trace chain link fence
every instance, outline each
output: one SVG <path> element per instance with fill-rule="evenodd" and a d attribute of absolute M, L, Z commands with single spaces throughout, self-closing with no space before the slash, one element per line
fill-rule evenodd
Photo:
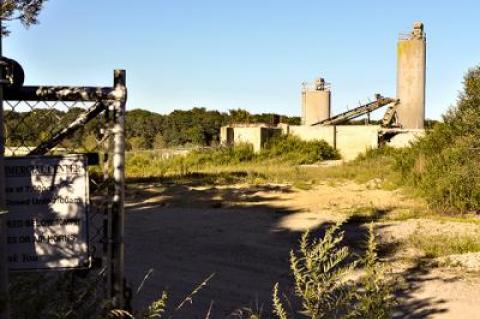
<path fill-rule="evenodd" d="M 92 283 L 103 298 L 109 299 L 113 307 L 124 307 L 129 304 L 128 296 L 125 292 L 125 280 L 123 270 L 124 180 L 125 134 L 124 130 L 126 93 L 125 80 L 125 71 L 115 70 L 113 87 L 63 87 L 41 86 L 4 87 L 3 142 L 6 158 L 51 155 L 59 156 L 71 154 L 85 154 L 88 163 L 89 181 L 89 200 L 87 214 L 88 224 L 88 262 L 79 273 L 83 278 L 87 275 L 93 279 Z"/>

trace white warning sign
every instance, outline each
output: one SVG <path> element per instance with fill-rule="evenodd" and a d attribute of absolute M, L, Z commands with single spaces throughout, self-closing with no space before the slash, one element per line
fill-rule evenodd
<path fill-rule="evenodd" d="M 68 155 L 62 156 L 5 157 L 6 205 L 8 210 L 7 227 L 7 240 L 8 262 L 9 270 L 62 269 L 87 267 L 89 263 L 87 218 L 89 198 L 87 160 L 85 155 Z"/>

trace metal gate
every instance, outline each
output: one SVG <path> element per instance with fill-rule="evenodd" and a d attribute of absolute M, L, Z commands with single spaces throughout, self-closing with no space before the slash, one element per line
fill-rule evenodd
<path fill-rule="evenodd" d="M 88 159 L 90 182 L 90 198 L 88 218 L 89 222 L 89 249 L 90 263 L 86 267 L 89 274 L 94 274 L 105 298 L 111 301 L 113 307 L 124 308 L 128 302 L 125 292 L 124 263 L 124 189 L 125 141 L 126 75 L 124 70 L 114 70 L 113 87 L 23 86 L 23 69 L 14 61 L 3 58 L 4 85 L 3 120 L 4 129 L 3 144 L 5 157 L 44 155 L 86 154 Z"/>

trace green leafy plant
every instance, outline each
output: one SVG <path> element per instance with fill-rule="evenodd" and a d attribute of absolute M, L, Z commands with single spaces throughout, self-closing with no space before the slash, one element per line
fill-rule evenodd
<path fill-rule="evenodd" d="M 385 269 L 379 262 L 376 251 L 377 248 L 372 224 L 369 230 L 369 237 L 365 256 L 359 261 L 349 259 L 349 249 L 342 244 L 344 233 L 340 229 L 340 223 L 327 229 L 323 238 L 310 240 L 310 235 L 308 231 L 303 234 L 298 252 L 290 252 L 290 264 L 294 280 L 294 295 L 298 298 L 302 309 L 293 312 L 312 319 L 331 318 L 346 318 L 353 319 L 368 318 L 383 319 L 390 318 L 393 303 L 392 292 L 394 288 L 393 282 L 386 278 Z M 287 312 L 279 292 L 278 282 L 273 288 L 273 314 L 280 319 L 296 318 Z M 356 282 L 346 278 L 359 264 L 364 266 L 364 275 Z"/>
<path fill-rule="evenodd" d="M 324 236 L 321 240 L 316 239 L 310 240 L 310 231 L 305 232 L 302 236 L 298 253 L 291 251 L 290 256 L 290 265 L 294 279 L 295 289 L 295 295 L 301 300 L 302 308 L 299 312 L 309 318 L 316 319 L 337 317 L 347 309 L 352 294 L 351 283 L 344 278 L 355 266 L 357 262 L 347 262 L 347 258 L 349 254 L 349 249 L 345 246 L 340 245 L 345 234 L 339 230 L 340 225 L 338 224 L 327 229 Z M 273 300 L 274 308 L 274 312 L 280 318 L 286 318 L 286 312 L 280 301 L 278 294 L 278 284 L 274 289 L 274 295 Z"/>
<path fill-rule="evenodd" d="M 389 318 L 394 304 L 393 295 L 394 282 L 386 277 L 385 272 L 385 266 L 379 262 L 377 254 L 377 244 L 372 222 L 369 227 L 369 234 L 365 256 L 362 260 L 361 263 L 364 268 L 364 276 L 361 277 L 358 287 L 354 293 L 355 302 L 353 308 L 349 313 L 348 318 L 369 319 L 374 319 Z"/>
<path fill-rule="evenodd" d="M 145 313 L 143 314 L 143 318 L 148 319 L 155 319 L 162 318 L 162 316 L 165 312 L 167 303 L 168 296 L 166 292 L 164 291 L 163 290 L 161 298 L 155 301 L 151 304 L 149 306 Z"/>
<path fill-rule="evenodd" d="M 294 164 L 312 164 L 325 160 L 340 159 L 339 153 L 323 140 L 319 140 L 305 141 L 294 135 L 279 135 L 268 140 L 260 154 L 260 158 L 265 159 L 277 158 Z"/>

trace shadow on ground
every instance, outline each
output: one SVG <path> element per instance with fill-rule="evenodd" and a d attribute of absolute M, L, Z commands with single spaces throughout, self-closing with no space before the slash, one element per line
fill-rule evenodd
<path fill-rule="evenodd" d="M 256 185 L 240 188 L 219 181 L 218 176 L 201 174 L 182 181 L 150 180 L 130 185 L 127 196 L 129 202 L 126 229 L 126 272 L 133 289 L 135 309 L 142 308 L 160 296 L 164 289 L 169 293 L 168 309 L 173 309 L 199 284 L 211 274 L 216 274 L 207 285 L 182 309 L 174 315 L 178 318 L 204 318 L 212 304 L 211 318 L 227 318 L 239 307 L 259 308 L 263 306 L 265 318 L 270 318 L 272 286 L 279 281 L 283 291 L 290 293 L 292 288 L 288 259 L 289 251 L 298 245 L 300 232 L 279 226 L 285 217 L 302 212 L 282 205 L 282 194 L 296 192 L 290 186 Z M 432 314 L 443 311 L 438 307 L 442 302 L 429 299 L 417 300 L 412 295 L 424 279 L 412 270 L 406 276 L 408 285 L 399 294 L 403 303 L 399 309 L 406 318 L 428 318 Z M 345 232 L 345 240 L 355 254 L 361 254 L 368 234 L 367 223 L 380 218 L 389 211 L 378 211 L 367 219 L 351 218 L 342 227 Z M 311 235 L 322 236 L 325 229 L 332 224 L 328 219 L 315 225 Z M 398 247 L 394 244 L 383 243 L 380 247 L 380 252 L 384 258 L 393 254 Z M 137 294 L 137 288 L 150 270 L 151 274 L 146 280 Z M 410 313 L 416 316 L 408 317 Z"/>
<path fill-rule="evenodd" d="M 421 258 L 415 260 L 414 265 L 406 270 L 400 275 L 403 280 L 403 285 L 396 293 L 398 303 L 394 318 L 423 319 L 434 318 L 436 314 L 447 313 L 447 309 L 444 307 L 446 300 L 434 297 L 419 297 L 418 295 L 424 285 L 429 281 L 443 281 L 446 285 L 447 280 L 431 275 L 429 268 L 427 265 L 428 260 Z M 458 280 L 458 278 L 448 280 Z"/>

